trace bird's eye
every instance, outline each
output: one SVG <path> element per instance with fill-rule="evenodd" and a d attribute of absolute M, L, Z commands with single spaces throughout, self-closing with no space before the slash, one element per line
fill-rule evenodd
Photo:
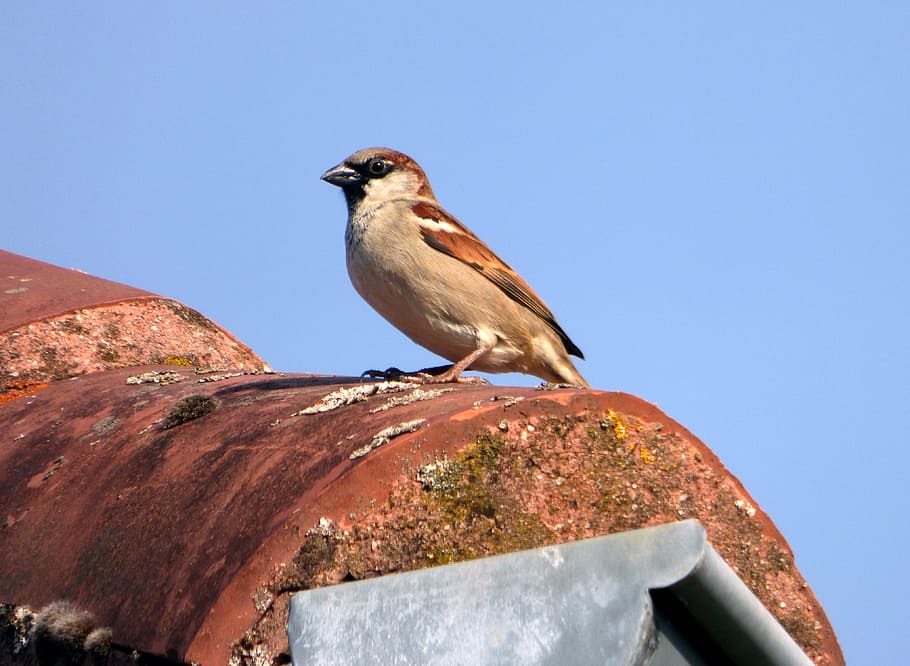
<path fill-rule="evenodd" d="M 372 159 L 368 165 L 368 169 L 371 175 L 379 176 L 384 175 L 388 172 L 391 166 L 390 163 L 380 159 Z"/>

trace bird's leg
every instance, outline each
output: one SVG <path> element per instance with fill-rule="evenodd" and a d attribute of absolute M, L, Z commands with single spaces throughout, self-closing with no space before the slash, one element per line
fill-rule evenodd
<path fill-rule="evenodd" d="M 403 381 L 420 384 L 453 383 L 483 384 L 487 382 L 481 377 L 462 377 L 461 374 L 475 361 L 488 351 L 488 347 L 480 347 L 457 363 L 421 369 L 414 372 L 405 372 L 396 367 L 391 367 L 385 370 L 367 370 L 361 374 L 361 380 Z"/>
<path fill-rule="evenodd" d="M 407 373 L 402 374 L 415 375 L 437 375 L 442 374 L 450 370 L 453 366 L 453 364 L 444 364 L 446 365 L 436 366 L 421 369 L 415 372 Z"/>
<path fill-rule="evenodd" d="M 478 377 L 462 377 L 461 374 L 473 363 L 490 349 L 489 347 L 481 346 L 440 374 L 430 374 L 429 372 L 421 371 L 412 375 L 406 375 L 399 377 L 403 381 L 425 384 L 458 383 L 479 384 L 486 383 L 485 379 Z M 436 370 L 439 368 L 431 368 L 430 370 Z"/>

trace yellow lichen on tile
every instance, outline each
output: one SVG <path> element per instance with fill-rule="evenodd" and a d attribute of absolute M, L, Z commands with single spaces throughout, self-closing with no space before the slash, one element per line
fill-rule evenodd
<path fill-rule="evenodd" d="M 611 409 L 607 409 L 607 417 L 606 421 L 613 430 L 615 438 L 620 441 L 625 440 L 628 436 L 628 432 L 625 424 L 616 412 Z"/>
<path fill-rule="evenodd" d="M 643 445 L 645 444 L 641 444 L 639 454 L 642 461 L 646 464 L 650 464 L 656 461 L 656 456 Z"/>

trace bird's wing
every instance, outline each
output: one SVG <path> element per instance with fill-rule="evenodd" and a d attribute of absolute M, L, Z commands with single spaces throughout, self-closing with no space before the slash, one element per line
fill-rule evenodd
<path fill-rule="evenodd" d="M 582 352 L 571 340 L 558 323 L 552 313 L 522 277 L 499 257 L 464 225 L 435 203 L 421 201 L 411 205 L 411 210 L 421 221 L 421 234 L 424 241 L 432 247 L 472 267 L 498 287 L 513 300 L 525 307 L 545 322 L 561 339 L 568 353 L 583 359 Z"/>

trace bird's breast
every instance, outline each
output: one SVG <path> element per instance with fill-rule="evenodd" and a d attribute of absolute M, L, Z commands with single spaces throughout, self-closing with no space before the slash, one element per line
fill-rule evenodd
<path fill-rule="evenodd" d="M 528 336 L 524 313 L 519 306 L 474 268 L 428 245 L 422 237 L 416 220 L 408 220 L 407 211 L 399 211 L 397 206 L 390 206 L 372 215 L 351 217 L 346 232 L 347 266 L 351 282 L 359 294 L 383 317 L 417 343 L 452 361 L 464 358 L 480 344 L 493 341 L 496 346 L 477 367 L 506 365 L 526 351 L 524 342 Z"/>
<path fill-rule="evenodd" d="M 383 317 L 417 343 L 451 360 L 458 360 L 474 349 L 477 329 L 461 309 L 465 306 L 456 295 L 469 293 L 450 284 L 457 278 L 450 273 L 452 267 L 440 262 L 448 259 L 425 244 L 415 228 L 378 217 L 367 220 L 351 219 L 346 232 L 346 252 L 348 273 L 353 285 L 362 298 Z"/>

